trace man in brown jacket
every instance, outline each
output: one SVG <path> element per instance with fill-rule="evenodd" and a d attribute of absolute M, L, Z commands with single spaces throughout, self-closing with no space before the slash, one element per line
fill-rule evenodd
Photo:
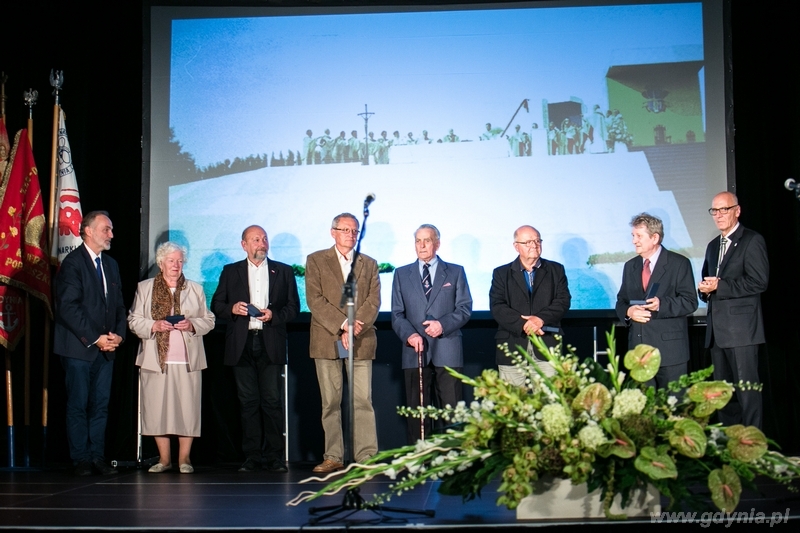
<path fill-rule="evenodd" d="M 331 248 L 313 253 L 307 257 L 305 278 L 307 303 L 312 315 L 310 330 L 310 356 L 314 358 L 322 402 L 322 423 L 325 436 L 324 461 L 314 468 L 315 472 L 327 473 L 342 469 L 344 452 L 341 413 L 343 370 L 346 360 L 339 357 L 339 342 L 343 351 L 348 349 L 348 338 L 346 309 L 340 306 L 342 286 L 350 271 L 360 225 L 353 214 L 344 213 L 334 218 L 330 232 L 336 244 Z M 371 393 L 372 361 L 375 357 L 377 341 L 374 324 L 380 307 L 380 287 L 377 262 L 368 256 L 360 255 L 355 264 L 356 291 L 354 337 L 354 384 L 355 440 L 353 447 L 355 461 L 361 462 L 378 452 L 377 435 Z"/>

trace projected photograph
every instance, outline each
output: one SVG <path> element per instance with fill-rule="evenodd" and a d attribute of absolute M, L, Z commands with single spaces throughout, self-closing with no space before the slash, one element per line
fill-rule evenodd
<path fill-rule="evenodd" d="M 422 223 L 434 224 L 441 232 L 440 258 L 465 267 L 476 311 L 488 310 L 492 269 L 514 260 L 513 231 L 524 223 L 537 227 L 543 239 L 542 257 L 565 264 L 574 309 L 613 309 L 625 261 L 634 256 L 629 223 L 633 215 L 646 211 L 665 221 L 665 247 L 691 257 L 697 279 L 713 226 L 705 210 L 710 196 L 725 188 L 724 155 L 708 149 L 707 137 L 724 135 L 707 124 L 703 10 L 700 3 L 589 7 L 561 7 L 343 14 L 172 18 L 163 36 L 154 35 L 154 54 L 164 54 L 168 78 L 153 72 L 154 130 L 151 151 L 151 244 L 168 237 L 185 244 L 190 251 L 185 276 L 203 283 L 210 301 L 223 265 L 243 259 L 241 231 L 251 223 L 265 227 L 270 239 L 269 257 L 294 266 L 305 312 L 304 269 L 307 254 L 332 246 L 331 219 L 344 211 L 362 218 L 363 198 L 374 192 L 361 251 L 380 263 L 383 311 L 389 311 L 393 269 L 414 261 L 414 231 Z"/>

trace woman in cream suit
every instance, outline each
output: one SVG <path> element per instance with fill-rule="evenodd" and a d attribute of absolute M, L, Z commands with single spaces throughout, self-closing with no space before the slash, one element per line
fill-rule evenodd
<path fill-rule="evenodd" d="M 172 242 L 166 242 L 158 247 L 155 258 L 161 272 L 154 278 L 140 282 L 128 318 L 129 328 L 142 340 L 135 364 L 141 368 L 142 406 L 142 435 L 154 435 L 160 457 L 159 462 L 150 468 L 148 472 L 159 473 L 172 469 L 169 435 L 177 435 L 179 442 L 179 468 L 181 473 L 193 473 L 190 455 L 193 438 L 200 436 L 201 370 L 207 366 L 202 337 L 214 327 L 214 314 L 208 309 L 202 287 L 196 283 L 185 279 L 182 273 L 186 252 L 185 248 Z"/>

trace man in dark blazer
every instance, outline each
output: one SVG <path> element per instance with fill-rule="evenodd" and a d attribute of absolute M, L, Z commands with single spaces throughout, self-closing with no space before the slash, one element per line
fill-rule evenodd
<path fill-rule="evenodd" d="M 687 372 L 690 354 L 687 316 L 693 313 L 698 306 L 691 264 L 688 258 L 668 250 L 662 246 L 664 233 L 662 220 L 643 212 L 631 220 L 633 242 L 638 256 L 625 263 L 621 286 L 617 297 L 616 308 L 617 316 L 629 326 L 629 349 L 643 343 L 659 349 L 661 356 L 661 365 L 657 374 L 650 384 L 661 389 Z M 657 291 L 651 290 L 658 283 Z"/>
<path fill-rule="evenodd" d="M 761 295 L 768 287 L 769 267 L 765 242 L 761 235 L 742 226 L 738 221 L 741 211 L 737 197 L 728 191 L 716 195 L 709 210 L 721 235 L 708 244 L 702 271 L 703 279 L 698 286 L 700 298 L 707 303 L 707 327 L 705 345 L 710 348 L 714 370 L 714 378 L 737 384 L 741 381 L 758 384 L 758 345 L 765 342 L 764 328 L 761 307 Z M 719 419 L 724 425 L 742 424 L 762 427 L 762 400 L 760 390 L 742 390 L 737 387 L 736 396 L 738 403 L 731 402 L 719 412 Z"/>
<path fill-rule="evenodd" d="M 247 255 L 247 259 L 224 266 L 211 306 L 216 318 L 227 321 L 224 364 L 232 367 L 240 401 L 243 451 L 246 459 L 238 471 L 251 472 L 262 468 L 276 472 L 286 472 L 282 383 L 282 371 L 286 362 L 287 323 L 295 318 L 299 311 L 299 299 L 295 276 L 290 266 L 267 258 L 269 244 L 266 232 L 260 226 L 250 226 L 243 231 L 241 245 Z M 248 315 L 248 304 L 254 306 L 260 314 Z"/>
<path fill-rule="evenodd" d="M 67 437 L 76 476 L 92 475 L 92 468 L 104 475 L 118 473 L 104 461 L 104 443 L 115 351 L 126 335 L 126 311 L 123 301 L 119 271 L 116 261 L 103 252 L 109 250 L 114 228 L 106 211 L 91 211 L 82 220 L 79 231 L 84 243 L 66 256 L 55 278 L 55 319 L 54 353 L 59 355 L 66 374 L 67 403 L 66 407 Z"/>
<path fill-rule="evenodd" d="M 404 373 L 407 403 L 411 407 L 418 407 L 420 403 L 420 372 L 422 372 L 423 405 L 431 405 L 433 382 L 436 386 L 436 395 L 439 407 L 454 406 L 463 398 L 462 382 L 450 375 L 444 367 L 449 367 L 459 372 L 463 371 L 463 361 L 461 328 L 467 323 L 471 315 L 472 300 L 463 267 L 440 260 L 437 254 L 440 243 L 440 232 L 434 225 L 424 224 L 415 232 L 415 247 L 418 260 L 395 271 L 392 288 L 392 327 L 403 344 L 401 354 Z M 414 443 L 421 438 L 420 419 L 408 417 L 408 443 Z M 425 437 L 430 436 L 432 427 L 429 417 L 425 422 Z"/>
<path fill-rule="evenodd" d="M 514 231 L 514 247 L 519 255 L 515 260 L 494 270 L 490 292 L 490 307 L 492 315 L 499 325 L 495 338 L 497 345 L 507 343 L 512 352 L 520 346 L 536 359 L 537 366 L 547 375 L 554 375 L 555 369 L 547 362 L 542 360 L 542 356 L 535 353 L 528 339 L 529 335 L 541 336 L 548 346 L 555 346 L 554 331 L 560 331 L 561 320 L 570 307 L 571 297 L 563 265 L 541 258 L 542 242 L 540 232 L 533 227 L 525 225 Z M 526 375 L 498 348 L 495 356 L 500 375 L 505 380 L 520 386 L 525 386 Z"/>
<path fill-rule="evenodd" d="M 305 281 L 307 304 L 311 314 L 309 354 L 314 360 L 320 392 L 322 407 L 321 420 L 325 437 L 323 461 L 312 470 L 318 473 L 330 473 L 344 468 L 344 448 L 341 415 L 343 372 L 347 359 L 341 358 L 339 353 L 348 351 L 349 334 L 346 307 L 341 305 L 343 285 L 353 267 L 356 289 L 355 308 L 355 323 L 353 328 L 354 440 L 352 447 L 353 459 L 360 463 L 377 453 L 378 447 L 375 415 L 372 403 L 372 362 L 375 357 L 377 342 L 375 323 L 380 307 L 380 284 L 377 261 L 361 253 L 354 263 L 354 250 L 359 232 L 359 222 L 351 213 L 343 213 L 333 218 L 330 233 L 335 243 L 331 248 L 314 252 L 307 257 Z"/>

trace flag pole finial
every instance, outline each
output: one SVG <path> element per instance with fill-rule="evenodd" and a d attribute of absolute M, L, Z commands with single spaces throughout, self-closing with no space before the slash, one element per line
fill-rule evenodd
<path fill-rule="evenodd" d="M 51 69 L 50 76 L 50 84 L 53 88 L 53 95 L 55 99 L 55 105 L 60 105 L 59 98 L 59 92 L 63 84 L 64 79 L 62 70 Z"/>

